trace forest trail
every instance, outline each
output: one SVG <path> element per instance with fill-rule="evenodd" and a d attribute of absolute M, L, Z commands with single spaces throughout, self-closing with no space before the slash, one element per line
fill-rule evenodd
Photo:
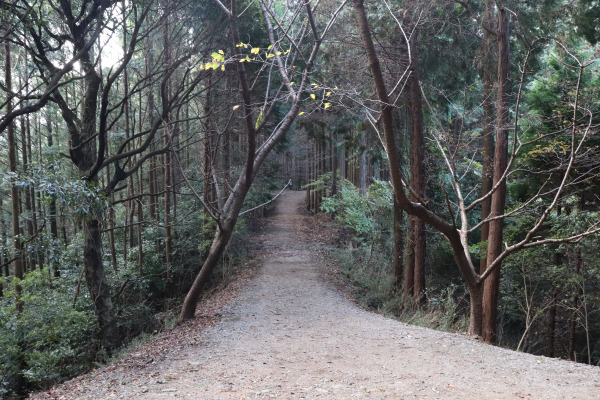
<path fill-rule="evenodd" d="M 304 192 L 288 192 L 279 200 L 276 214 L 268 219 L 268 228 L 261 234 L 263 262 L 257 275 L 237 291 L 237 296 L 222 309 L 220 319 L 201 331 L 196 330 L 194 321 L 176 329 L 135 350 L 124 359 L 85 376 L 80 377 L 34 397 L 38 399 L 247 399 L 600 399 L 600 368 L 519 353 L 488 345 L 464 336 L 440 332 L 401 323 L 361 309 L 347 299 L 327 281 L 310 239 L 312 232 L 307 217 L 301 213 Z M 206 313 L 208 305 L 200 304 L 199 313 Z M 173 334 L 177 339 L 178 346 L 171 345 Z"/>

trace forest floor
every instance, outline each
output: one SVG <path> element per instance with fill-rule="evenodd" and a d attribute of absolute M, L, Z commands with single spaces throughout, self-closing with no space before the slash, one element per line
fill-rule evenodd
<path fill-rule="evenodd" d="M 225 289 L 199 305 L 197 318 L 157 337 L 127 354 L 121 360 L 31 397 L 35 399 L 236 399 L 557 399 L 600 399 L 600 368 L 516 352 L 489 345 L 462 335 L 445 333 L 405 324 L 361 309 L 332 284 L 331 273 L 318 256 L 318 242 L 325 234 L 325 228 L 302 212 L 303 192 L 288 192 L 279 200 L 276 213 L 266 221 L 267 226 L 254 238 L 260 243 L 258 259 L 261 267 L 249 271 Z"/>

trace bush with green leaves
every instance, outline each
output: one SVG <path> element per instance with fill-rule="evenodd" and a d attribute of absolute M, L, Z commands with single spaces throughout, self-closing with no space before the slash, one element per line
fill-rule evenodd
<path fill-rule="evenodd" d="M 4 296 L 0 300 L 0 395 L 9 395 L 17 378 L 17 374 L 21 373 L 28 387 L 35 388 L 43 388 L 87 370 L 94 359 L 95 346 L 91 340 L 95 327 L 95 320 L 85 301 L 74 301 L 74 289 L 76 285 L 76 278 L 66 273 L 60 278 L 51 277 L 50 272 L 45 269 L 30 272 L 21 280 L 2 278 L 2 283 L 5 288 Z M 22 304 L 22 312 L 17 312 L 15 305 L 16 294 L 14 289 L 18 283 L 23 290 L 19 297 Z M 71 282 L 61 282 L 67 279 Z"/>
<path fill-rule="evenodd" d="M 352 239 L 361 245 L 367 245 L 371 249 L 390 249 L 393 232 L 393 227 L 391 223 L 393 219 L 393 192 L 391 187 L 387 182 L 375 180 L 369 187 L 365 196 L 361 196 L 358 189 L 350 181 L 345 180 L 342 186 L 340 196 L 324 198 L 321 206 L 322 210 L 333 215 L 351 235 Z"/>

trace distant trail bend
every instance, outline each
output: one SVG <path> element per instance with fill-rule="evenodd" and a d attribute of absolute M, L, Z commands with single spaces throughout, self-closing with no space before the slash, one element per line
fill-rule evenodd
<path fill-rule="evenodd" d="M 600 368 L 515 352 L 488 345 L 460 335 L 444 333 L 405 324 L 363 310 L 344 298 L 325 278 L 308 237 L 306 218 L 300 211 L 304 196 L 304 192 L 287 192 L 278 202 L 276 214 L 270 218 L 268 227 L 259 239 L 263 241 L 264 262 L 257 276 L 238 292 L 237 297 L 222 312 L 221 320 L 200 334 L 199 339 L 172 352 L 165 360 L 129 372 L 124 377 L 122 369 L 107 367 L 104 373 L 76 379 L 77 390 L 68 383 L 36 398 L 87 399 L 132 398 L 141 399 L 181 398 L 186 399 L 519 399 L 600 399 Z"/>

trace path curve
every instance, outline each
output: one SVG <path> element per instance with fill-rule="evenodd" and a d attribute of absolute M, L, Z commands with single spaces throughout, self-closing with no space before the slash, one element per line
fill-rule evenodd
<path fill-rule="evenodd" d="M 307 228 L 306 219 L 299 211 L 305 195 L 301 192 L 288 192 L 279 201 L 276 214 L 270 218 L 269 227 L 260 237 L 266 256 L 258 275 L 239 291 L 236 299 L 222 311 L 221 320 L 169 355 L 168 359 L 117 378 L 105 373 L 94 381 L 78 380 L 79 390 L 66 393 L 56 389 L 62 399 L 103 399 L 118 398 L 159 399 L 173 398 L 204 399 L 503 399 L 600 399 L 600 368 L 515 352 L 488 345 L 460 335 L 444 333 L 404 324 L 358 308 L 325 280 L 311 244 L 300 231 Z"/>

